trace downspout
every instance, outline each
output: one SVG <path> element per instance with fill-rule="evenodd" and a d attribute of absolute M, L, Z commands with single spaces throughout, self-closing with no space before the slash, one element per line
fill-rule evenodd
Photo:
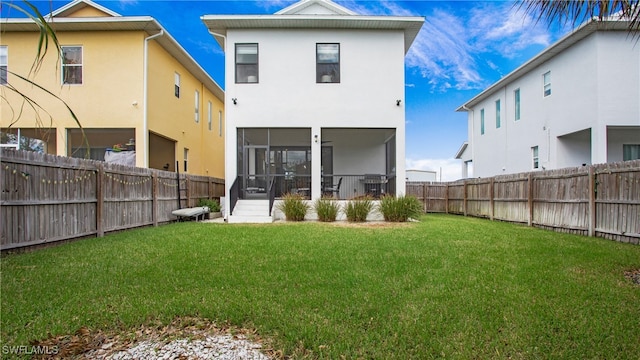
<path fill-rule="evenodd" d="M 148 168 L 149 164 L 149 147 L 148 149 L 149 142 L 148 119 L 148 41 L 164 35 L 164 30 L 160 30 L 160 32 L 145 38 L 144 40 L 143 71 L 143 141 L 142 148 L 144 152 L 143 167 Z"/>

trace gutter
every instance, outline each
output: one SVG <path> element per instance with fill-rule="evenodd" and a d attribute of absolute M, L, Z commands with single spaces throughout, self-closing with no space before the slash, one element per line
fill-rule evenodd
<path fill-rule="evenodd" d="M 144 41 L 143 69 L 143 144 L 142 144 L 144 151 L 143 167 L 148 168 L 149 164 L 149 150 L 148 145 L 149 141 L 148 120 L 148 42 L 151 40 L 164 35 L 164 30 L 160 30 L 160 32 L 145 38 Z"/>

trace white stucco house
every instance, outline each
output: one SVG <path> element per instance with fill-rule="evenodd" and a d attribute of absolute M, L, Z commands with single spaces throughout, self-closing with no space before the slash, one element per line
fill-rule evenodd
<path fill-rule="evenodd" d="M 327 195 L 348 199 L 366 194 L 376 195 L 405 193 L 405 108 L 404 57 L 424 22 L 423 17 L 368 16 L 360 15 L 328 0 L 302 0 L 271 15 L 205 15 L 201 19 L 225 53 L 226 139 L 226 217 L 229 222 L 250 222 L 273 221 L 271 207 L 274 200 L 286 193 L 299 193 L 311 200 Z"/>
<path fill-rule="evenodd" d="M 456 110 L 468 112 L 468 144 L 462 146 L 456 157 L 463 161 L 463 177 L 468 176 L 464 169 L 473 164 L 473 177 L 485 177 L 504 174 L 569 167 L 636 159 L 640 157 L 640 48 L 637 35 L 629 34 L 627 21 L 588 21 L 509 74 L 505 76 Z"/>

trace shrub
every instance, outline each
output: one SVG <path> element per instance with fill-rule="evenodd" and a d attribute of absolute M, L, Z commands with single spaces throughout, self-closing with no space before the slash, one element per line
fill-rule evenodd
<path fill-rule="evenodd" d="M 401 196 L 397 197 L 386 195 L 381 198 L 378 207 L 379 212 L 383 215 L 385 221 L 396 222 L 406 222 L 410 218 L 417 218 L 423 211 L 421 202 L 414 196 Z"/>
<path fill-rule="evenodd" d="M 325 222 L 332 222 L 336 220 L 340 207 L 337 201 L 332 198 L 328 197 L 324 197 L 316 200 L 314 204 L 314 207 L 320 221 Z"/>
<path fill-rule="evenodd" d="M 303 196 L 299 194 L 292 194 L 288 193 L 283 196 L 282 202 L 278 204 L 277 208 L 284 213 L 287 221 L 303 221 L 310 207 Z"/>
<path fill-rule="evenodd" d="M 367 216 L 373 207 L 373 202 L 371 197 L 367 196 L 361 198 L 350 200 L 347 204 L 344 211 L 348 221 L 353 222 L 362 222 L 366 221 Z"/>
<path fill-rule="evenodd" d="M 197 206 L 201 207 L 205 206 L 208 207 L 210 212 L 219 212 L 222 210 L 218 201 L 214 199 L 206 199 L 202 198 L 198 200 L 198 204 Z"/>

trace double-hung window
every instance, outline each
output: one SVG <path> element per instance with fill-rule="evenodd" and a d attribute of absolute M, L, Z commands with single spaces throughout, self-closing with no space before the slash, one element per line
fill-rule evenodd
<path fill-rule="evenodd" d="M 200 94 L 198 90 L 195 90 L 195 97 L 194 95 L 195 101 L 195 105 L 194 103 L 195 109 L 194 113 L 195 117 L 195 122 L 198 123 L 199 123 L 200 117 Z"/>
<path fill-rule="evenodd" d="M 254 43 L 250 44 L 235 44 L 235 61 L 236 67 L 235 71 L 236 83 L 258 83 L 259 68 L 258 57 L 258 43 Z"/>
<path fill-rule="evenodd" d="M 332 43 L 318 43 L 316 46 L 316 83 L 340 83 L 340 44 Z"/>
<path fill-rule="evenodd" d="M 180 98 L 180 74 L 178 74 L 177 71 L 174 75 L 174 94 L 176 98 Z"/>
<path fill-rule="evenodd" d="M 0 46 L 0 85 L 6 85 L 8 81 L 8 46 Z"/>
<path fill-rule="evenodd" d="M 520 109 L 520 90 L 519 88 L 514 91 L 514 117 L 515 121 L 516 121 L 520 120 L 521 116 Z"/>
<path fill-rule="evenodd" d="M 501 103 L 499 99 L 495 101 L 495 114 L 496 128 L 500 128 L 501 126 Z"/>
<path fill-rule="evenodd" d="M 549 71 L 543 74 L 543 93 L 544 97 L 551 95 L 551 72 Z"/>
<path fill-rule="evenodd" d="M 62 84 L 83 84 L 83 48 L 80 46 L 61 46 L 62 62 L 61 61 L 62 71 L 61 70 L 62 78 Z"/>

